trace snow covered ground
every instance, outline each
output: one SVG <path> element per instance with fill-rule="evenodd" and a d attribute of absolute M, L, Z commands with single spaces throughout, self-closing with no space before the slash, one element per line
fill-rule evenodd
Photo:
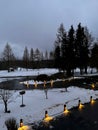
<path fill-rule="evenodd" d="M 13 95 L 10 99 L 9 101 L 8 108 L 11 112 L 12 113 L 4 113 L 4 106 L 2 101 L 0 99 L 0 130 L 6 130 L 5 121 L 7 119 L 11 117 L 15 117 L 16 118 L 18 123 L 21 118 L 24 120 L 24 124 L 31 123 L 35 122 L 36 121 L 42 120 L 44 117 L 45 110 L 47 110 L 49 115 L 54 116 L 59 114 L 57 113 L 61 113 L 63 112 L 63 108 L 64 104 L 66 104 L 68 109 L 72 108 L 73 106 L 77 106 L 78 104 L 78 100 L 80 99 L 83 104 L 87 102 L 90 102 L 90 97 L 91 95 L 94 99 L 98 98 L 98 91 L 91 90 L 87 89 L 80 88 L 72 86 L 67 89 L 69 91 L 65 92 L 65 88 L 55 89 L 49 89 L 48 92 L 48 99 L 46 99 L 44 90 L 40 90 L 36 89 L 32 90 L 26 90 L 26 92 L 24 95 L 24 104 L 27 106 L 23 107 L 20 107 L 20 106 L 22 102 L 21 100 L 22 100 L 21 96 L 18 91 L 14 92 L 13 90 Z"/>
<path fill-rule="evenodd" d="M 13 94 L 11 98 L 9 99 L 8 108 L 11 112 L 12 113 L 4 113 L 4 105 L 1 99 L 0 102 L 0 130 L 7 130 L 5 124 L 5 120 L 6 120 L 11 117 L 16 117 L 18 124 L 21 118 L 22 118 L 24 122 L 24 124 L 31 123 L 38 121 L 43 119 L 44 117 L 45 110 L 47 110 L 49 115 L 54 117 L 55 116 L 63 112 L 63 108 L 64 104 L 66 104 L 68 109 L 78 105 L 78 100 L 80 99 L 83 104 L 89 102 L 90 102 L 90 97 L 91 95 L 94 99 L 98 99 L 98 91 L 96 90 L 97 91 L 81 88 L 79 88 L 74 86 L 70 86 L 67 90 L 68 90 L 66 93 L 65 88 L 61 88 L 57 89 L 57 88 L 48 89 L 48 99 L 46 99 L 45 92 L 44 90 L 40 90 L 36 89 L 32 90 L 25 90 L 26 92 L 23 97 L 24 97 L 24 104 L 27 106 L 23 107 L 20 107 L 20 106 L 22 102 L 22 98 L 20 94 L 18 93 L 21 91 L 12 91 Z M 54 69 L 40 69 L 38 70 L 27 70 L 29 71 L 23 70 L 20 71 L 20 70 L 8 73 L 7 71 L 0 71 L 0 77 L 7 77 L 18 76 L 26 76 L 42 74 L 46 74 L 49 75 L 58 72 L 58 70 Z M 1 82 L 5 79 L 1 78 L 0 78 Z"/>
<path fill-rule="evenodd" d="M 10 72 L 6 71 L 8 70 L 0 71 L 0 77 L 11 77 L 15 76 L 13 77 L 22 76 L 35 76 L 41 74 L 45 74 L 50 75 L 58 72 L 58 69 L 51 69 L 47 68 L 41 69 L 28 69 L 28 71 L 25 69 L 20 68 L 20 69 Z"/>
<path fill-rule="evenodd" d="M 36 76 L 40 74 L 45 74 L 50 75 L 58 72 L 58 69 L 51 69 L 47 68 L 43 69 L 28 69 L 28 72 L 27 70 L 22 68 L 18 68 L 17 70 L 10 72 L 9 72 L 6 70 L 0 71 L 0 82 L 13 79 L 14 78 L 18 78 L 22 76 Z"/>

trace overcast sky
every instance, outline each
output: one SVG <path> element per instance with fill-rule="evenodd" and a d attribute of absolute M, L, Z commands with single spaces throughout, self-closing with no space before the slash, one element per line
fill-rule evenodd
<path fill-rule="evenodd" d="M 53 49 L 54 45 L 54 40 L 55 42 L 57 30 L 61 23 L 63 23 L 66 30 L 68 30 L 72 24 L 76 29 L 76 27 L 80 21 L 81 22 L 83 26 L 87 26 L 88 27 L 90 32 L 92 32 L 93 36 L 98 36 L 98 0 L 0 0 L 0 51 L 1 53 L 6 43 L 8 42 L 11 46 L 14 51 L 18 55 L 22 55 L 25 47 L 26 45 L 28 49 L 32 47 L 34 49 L 38 48 L 42 51 L 49 50 L 49 51 Z"/>

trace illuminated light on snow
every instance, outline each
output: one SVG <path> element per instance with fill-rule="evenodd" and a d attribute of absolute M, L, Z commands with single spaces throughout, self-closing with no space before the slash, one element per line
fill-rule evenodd
<path fill-rule="evenodd" d="M 91 85 L 93 89 L 95 88 L 95 84 L 93 82 L 92 85 Z"/>
<path fill-rule="evenodd" d="M 78 107 L 80 110 L 84 108 L 84 105 L 80 103 L 82 102 L 79 100 Z"/>
<path fill-rule="evenodd" d="M 18 130 L 31 130 L 30 126 L 26 125 L 23 124 L 23 119 L 20 119 L 20 128 L 19 126 Z"/>
<path fill-rule="evenodd" d="M 44 79 L 44 87 L 46 87 L 46 81 Z"/>
<path fill-rule="evenodd" d="M 36 81 L 34 81 L 34 87 L 37 88 L 37 84 L 38 85 Z"/>
<path fill-rule="evenodd" d="M 50 82 L 52 88 L 53 86 L 54 81 L 52 80 Z"/>
<path fill-rule="evenodd" d="M 95 101 L 92 97 L 91 95 L 90 99 L 90 103 L 93 105 L 95 102 Z"/>
<path fill-rule="evenodd" d="M 18 128 L 18 130 L 30 130 L 32 129 L 28 126 L 26 125 L 22 125 L 24 126 Z"/>
<path fill-rule="evenodd" d="M 26 85 L 28 89 L 29 87 L 29 82 L 27 80 Z"/>
<path fill-rule="evenodd" d="M 44 122 L 48 122 L 54 119 L 53 118 L 53 117 L 48 115 L 48 113 L 49 112 L 45 111 L 45 115 Z"/>
<path fill-rule="evenodd" d="M 64 105 L 64 109 L 63 114 L 68 114 L 69 112 L 69 111 L 66 107 L 66 105 Z"/>

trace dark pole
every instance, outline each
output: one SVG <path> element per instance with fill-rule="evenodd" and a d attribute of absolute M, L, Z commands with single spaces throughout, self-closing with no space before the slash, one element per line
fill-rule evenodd
<path fill-rule="evenodd" d="M 22 107 L 23 105 L 23 94 L 22 96 Z"/>

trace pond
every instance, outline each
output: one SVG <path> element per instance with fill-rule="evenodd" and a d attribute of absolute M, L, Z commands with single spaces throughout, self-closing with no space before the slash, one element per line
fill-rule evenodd
<path fill-rule="evenodd" d="M 34 77 L 18 77 L 16 78 L 5 78 L 7 79 L 3 78 L 0 78 L 3 80 L 5 80 L 4 81 L 0 83 L 0 88 L 3 89 L 15 90 L 19 90 L 26 89 L 26 88 L 27 87 L 22 84 L 19 83 L 25 80 L 29 80 L 32 79 L 33 81 Z"/>

